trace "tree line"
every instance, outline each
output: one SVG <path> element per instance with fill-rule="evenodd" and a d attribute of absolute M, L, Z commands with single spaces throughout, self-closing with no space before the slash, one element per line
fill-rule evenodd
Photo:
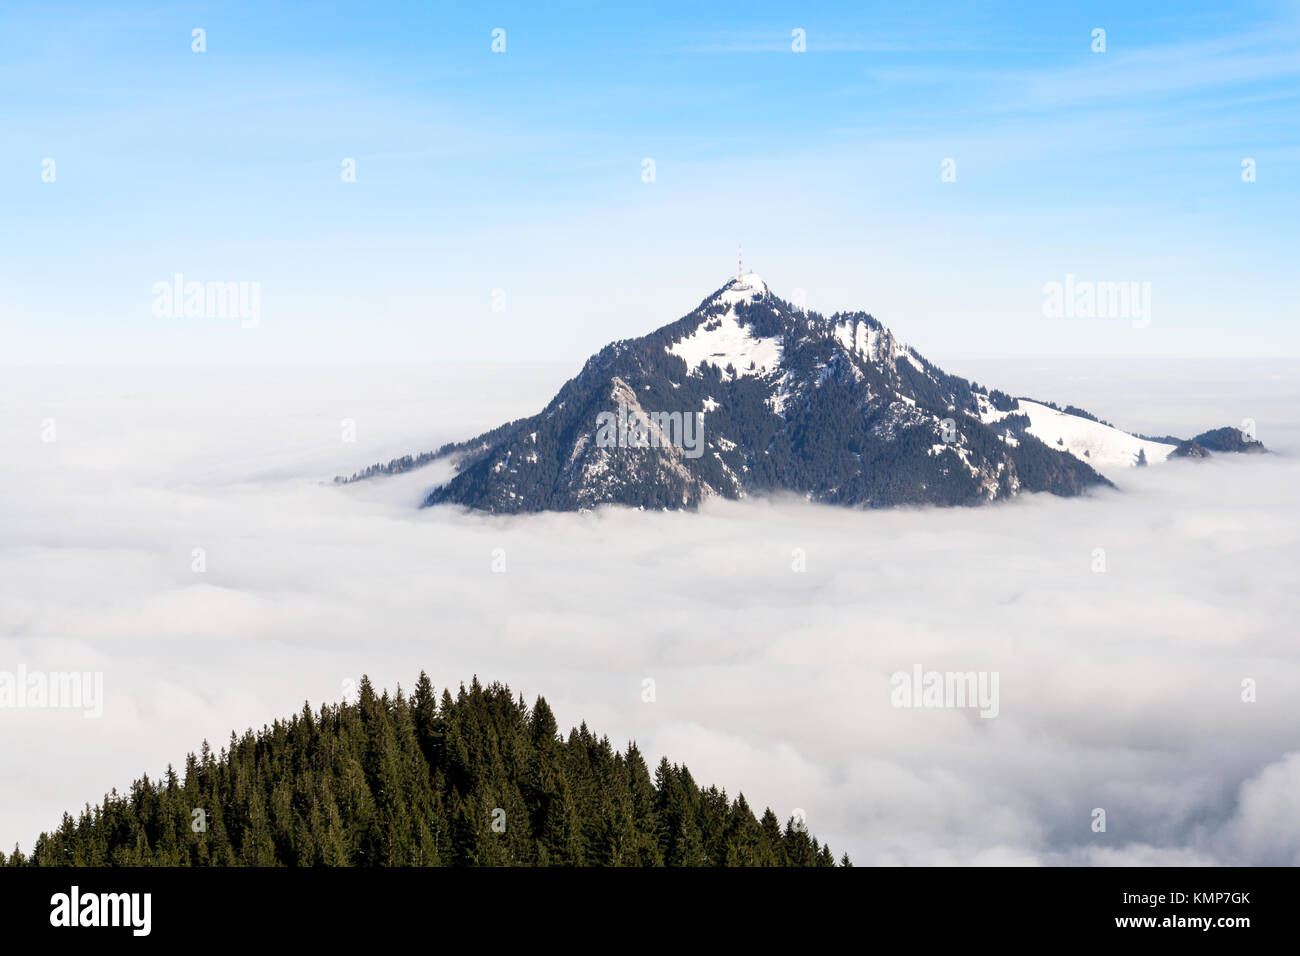
<path fill-rule="evenodd" d="M 547 701 L 539 696 L 531 709 L 502 683 L 461 685 L 455 697 L 445 688 L 439 698 L 423 672 L 412 694 L 379 692 L 363 677 L 355 702 L 323 705 L 237 737 L 215 754 L 205 740 L 198 755 L 188 754 L 182 775 L 169 766 L 159 780 L 141 776 L 124 795 L 114 791 L 37 839 L 29 856 L 16 847 L 0 864 L 20 866 L 834 866 L 836 858 L 793 817 L 782 826 L 770 808 L 757 817 L 742 794 L 731 800 L 723 789 L 699 787 L 686 767 L 661 760 L 652 774 L 634 742 L 621 753 L 582 725 L 562 737 Z"/>

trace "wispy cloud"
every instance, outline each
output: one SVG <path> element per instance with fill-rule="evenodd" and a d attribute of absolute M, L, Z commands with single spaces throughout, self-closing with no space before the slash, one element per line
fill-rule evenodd
<path fill-rule="evenodd" d="M 1294 79 L 1300 75 L 1300 36 L 1271 33 L 1228 36 L 1217 40 L 1128 48 L 1115 44 L 1103 55 L 1089 56 L 1084 62 L 1056 70 L 1035 70 L 1024 78 L 1025 103 L 1049 108 L 1101 100 L 1130 103 L 1228 88 L 1239 94 L 1242 85 Z"/>

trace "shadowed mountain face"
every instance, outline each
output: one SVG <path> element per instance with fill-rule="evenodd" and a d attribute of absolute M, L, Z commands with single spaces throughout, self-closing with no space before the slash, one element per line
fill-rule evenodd
<path fill-rule="evenodd" d="M 870 507 L 916 504 L 971 505 L 1038 490 L 1069 496 L 1110 481 L 1099 471 L 1165 461 L 1177 445 L 1136 438 L 1082 412 L 1014 398 L 941 371 L 867 313 L 838 313 L 828 317 L 799 309 L 773 295 L 756 275 L 734 278 L 685 317 L 643 337 L 613 343 L 591 358 L 539 414 L 495 429 L 469 441 L 369 468 L 348 480 L 408 470 L 453 455 L 458 473 L 427 496 L 425 505 L 452 503 L 497 513 L 587 509 L 605 503 L 652 508 L 694 508 L 710 495 L 731 498 L 766 492 L 793 492 L 821 502 Z"/>

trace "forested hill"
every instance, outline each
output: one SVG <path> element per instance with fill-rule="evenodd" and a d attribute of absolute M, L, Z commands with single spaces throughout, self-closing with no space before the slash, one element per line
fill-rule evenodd
<path fill-rule="evenodd" d="M 583 725 L 561 738 L 551 709 L 540 696 L 531 710 L 502 684 L 461 686 L 455 698 L 444 688 L 440 700 L 423 672 L 412 695 L 377 693 L 364 677 L 355 703 L 324 706 L 231 739 L 228 747 L 214 755 L 205 740 L 200 755 L 188 755 L 182 776 L 169 767 L 162 779 L 140 778 L 125 795 L 114 792 L 75 819 L 66 812 L 58 830 L 40 836 L 28 858 L 16 847 L 7 865 L 426 866 L 452 865 L 833 866 L 835 858 L 792 819 L 783 827 L 769 808 L 758 820 L 741 794 L 733 802 L 718 787 L 699 788 L 686 767 L 661 761 L 652 775 L 634 743 L 621 754 Z"/>

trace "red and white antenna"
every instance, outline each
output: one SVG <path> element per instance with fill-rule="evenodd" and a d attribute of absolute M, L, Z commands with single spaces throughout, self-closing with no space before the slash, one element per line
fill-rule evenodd
<path fill-rule="evenodd" d="M 742 281 L 743 275 L 743 244 L 738 243 L 738 269 L 737 280 L 738 282 Z"/>

